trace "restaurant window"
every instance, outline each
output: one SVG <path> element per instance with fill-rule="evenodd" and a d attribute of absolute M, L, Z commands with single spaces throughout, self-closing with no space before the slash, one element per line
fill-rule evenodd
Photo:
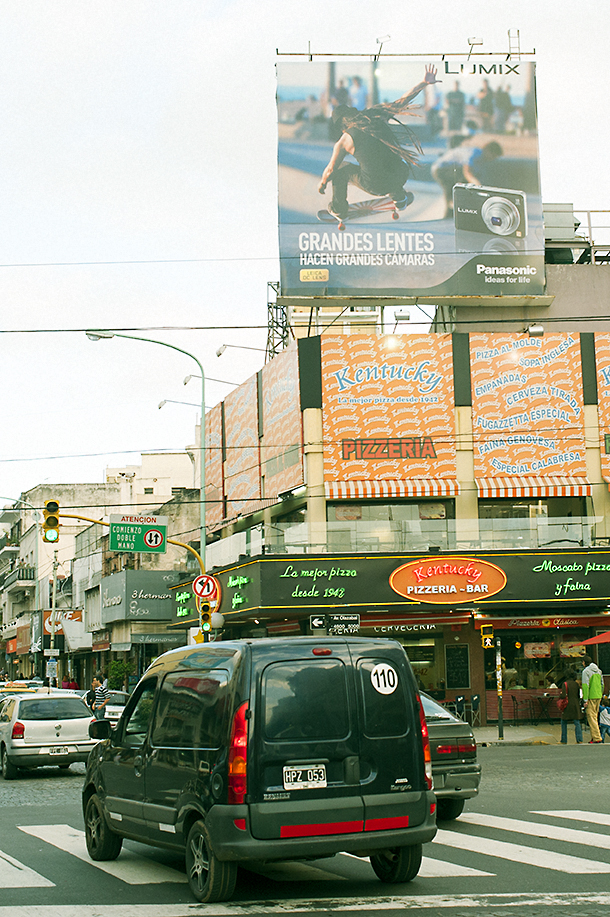
<path fill-rule="evenodd" d="M 430 636 L 408 639 L 398 638 L 406 652 L 414 672 L 419 689 L 424 690 L 433 696 L 442 698 L 446 686 L 442 635 L 436 638 Z"/>
<path fill-rule="evenodd" d="M 528 498 L 480 499 L 478 503 L 479 519 L 530 519 L 542 516 L 550 518 L 565 517 L 581 517 L 586 516 L 586 497 L 545 497 L 541 498 Z"/>
<path fill-rule="evenodd" d="M 382 502 L 378 500 L 366 502 L 345 501 L 327 504 L 328 541 L 330 550 L 357 550 L 364 546 L 374 550 L 427 550 L 431 544 L 445 549 L 452 547 L 454 542 L 454 531 L 455 507 L 454 500 L 438 500 Z"/>
<path fill-rule="evenodd" d="M 533 690 L 546 690 L 554 684 L 558 684 L 561 677 L 571 668 L 575 668 L 579 673 L 582 668 L 582 655 L 585 649 L 577 643 L 588 636 L 588 631 L 584 630 L 567 632 L 543 630 L 526 629 L 521 631 L 500 631 L 503 680 L 503 688 L 507 691 L 528 689 Z M 492 689 L 496 687 L 495 658 L 495 649 L 487 649 L 485 653 L 485 673 L 486 687 Z"/>

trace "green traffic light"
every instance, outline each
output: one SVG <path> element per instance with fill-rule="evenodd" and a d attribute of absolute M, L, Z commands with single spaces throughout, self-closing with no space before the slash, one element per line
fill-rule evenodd
<path fill-rule="evenodd" d="M 43 540 L 47 542 L 57 542 L 59 537 L 59 532 L 55 529 L 49 529 L 43 533 Z"/>

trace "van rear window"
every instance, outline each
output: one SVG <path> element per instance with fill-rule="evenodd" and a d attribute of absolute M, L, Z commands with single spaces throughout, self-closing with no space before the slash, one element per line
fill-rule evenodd
<path fill-rule="evenodd" d="M 403 673 L 393 665 L 382 659 L 372 659 L 367 658 L 358 660 L 358 667 L 362 691 L 364 711 L 364 731 L 368 737 L 396 737 L 405 735 L 409 728 Z"/>
<path fill-rule="evenodd" d="M 267 738 L 276 740 L 331 739 L 345 738 L 349 732 L 349 716 L 345 667 L 340 660 L 300 660 L 295 662 L 271 664 L 265 671 L 262 683 L 265 734 Z"/>
<path fill-rule="evenodd" d="M 162 683 L 152 734 L 152 744 L 157 747 L 207 748 L 218 748 L 221 742 L 227 699 L 228 673 L 220 668 L 204 671 L 179 671 L 169 674 Z"/>

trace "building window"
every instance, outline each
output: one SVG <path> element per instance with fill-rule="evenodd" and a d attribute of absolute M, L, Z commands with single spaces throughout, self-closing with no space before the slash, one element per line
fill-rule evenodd
<path fill-rule="evenodd" d="M 144 490 L 144 494 L 146 495 L 150 495 L 154 494 L 154 488 L 152 487 L 145 487 Z"/>

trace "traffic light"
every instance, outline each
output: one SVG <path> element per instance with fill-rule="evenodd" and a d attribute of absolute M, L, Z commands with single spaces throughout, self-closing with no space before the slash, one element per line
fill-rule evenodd
<path fill-rule="evenodd" d="M 481 625 L 481 637 L 482 647 L 488 649 L 494 647 L 493 629 L 493 625 Z"/>
<path fill-rule="evenodd" d="M 55 500 L 45 500 L 43 527 L 42 525 L 42 535 L 43 541 L 50 543 L 56 543 L 59 538 L 59 503 Z"/>
<path fill-rule="evenodd" d="M 209 632 L 212 627 L 212 615 L 209 603 L 202 603 L 200 607 L 200 616 L 201 628 L 202 632 Z"/>

